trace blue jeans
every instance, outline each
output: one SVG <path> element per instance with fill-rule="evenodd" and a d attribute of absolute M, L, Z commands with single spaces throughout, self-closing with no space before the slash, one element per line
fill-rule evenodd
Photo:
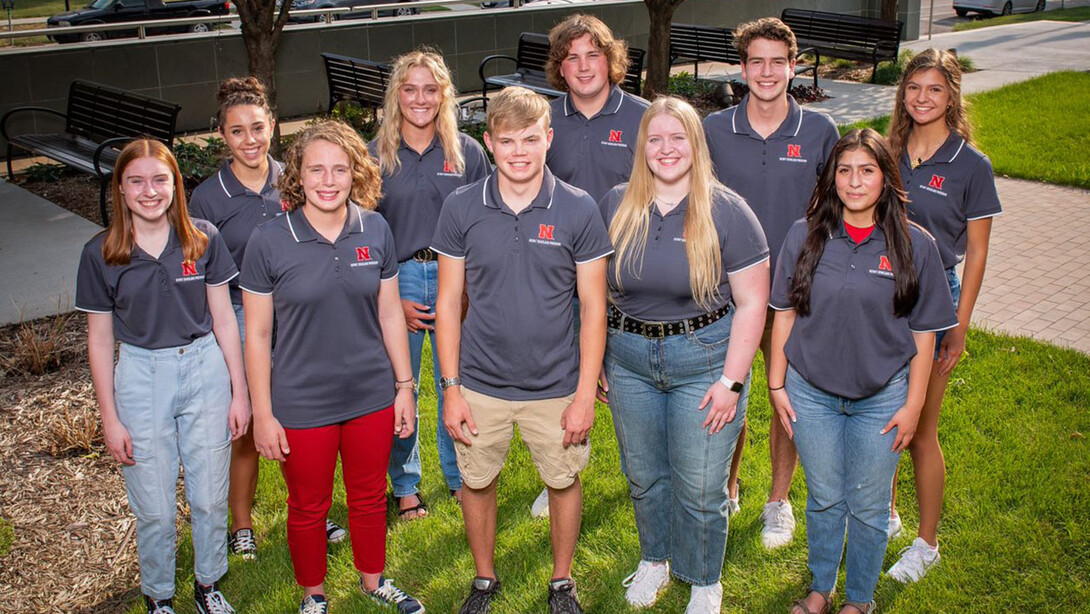
<path fill-rule="evenodd" d="M 227 572 L 227 501 L 231 440 L 227 418 L 232 396 L 226 363 L 212 333 L 183 347 L 149 350 L 122 343 L 116 368 L 114 385 L 117 414 L 132 438 L 134 466 L 122 466 L 129 503 L 135 517 L 142 592 L 157 600 L 174 596 L 176 531 L 175 526 L 176 490 L 180 460 L 184 468 L 186 498 L 190 506 L 196 580 L 209 586 Z"/>
<path fill-rule="evenodd" d="M 232 304 L 238 326 L 241 341 L 244 345 L 245 337 L 245 329 L 244 310 L 242 304 Z"/>
<path fill-rule="evenodd" d="M 794 440 L 805 474 L 808 493 L 806 517 L 812 590 L 824 592 L 834 589 L 847 533 L 845 589 L 847 601 L 868 602 L 872 600 L 886 550 L 892 482 L 900 454 L 891 452 L 897 429 L 881 436 L 879 432 L 908 399 L 908 367 L 899 371 L 885 387 L 870 397 L 853 400 L 830 394 L 814 387 L 789 365 L 785 384 L 787 393 L 797 417 L 794 427 Z"/>
<path fill-rule="evenodd" d="M 423 343 L 426 335 L 430 336 L 433 358 L 433 370 L 437 401 L 437 443 L 439 462 L 448 489 L 455 490 L 463 487 L 452 440 L 443 427 L 442 394 L 439 385 L 441 376 L 438 361 L 434 354 L 436 348 L 434 331 L 409 332 L 409 341 L 412 372 L 419 378 L 421 367 Z M 393 494 L 397 497 L 409 496 L 418 493 L 421 476 L 421 465 L 418 440 L 419 417 L 411 437 L 404 439 L 394 436 L 389 465 L 389 473 L 393 487 Z M 428 306 L 433 314 L 437 295 L 438 275 L 438 263 L 409 260 L 399 264 L 398 286 L 401 299 L 414 301 Z"/>
<path fill-rule="evenodd" d="M 945 272 L 951 293 L 955 310 L 956 310 L 959 304 L 961 289 L 961 283 L 956 271 L 956 267 L 949 267 Z M 938 359 L 942 341 L 947 331 L 943 330 L 936 333 L 935 341 L 934 360 Z"/>
<path fill-rule="evenodd" d="M 674 575 L 696 586 L 706 586 L 720 581 L 728 528 L 727 481 L 729 466 L 744 417 L 749 388 L 748 382 L 739 397 L 736 418 L 713 436 L 702 425 L 707 413 L 697 408 L 709 387 L 721 377 L 729 339 L 732 315 L 690 334 L 653 339 L 609 328 L 604 368 L 609 382 L 610 406 L 635 513 L 642 559 L 652 561 L 671 560 Z"/>

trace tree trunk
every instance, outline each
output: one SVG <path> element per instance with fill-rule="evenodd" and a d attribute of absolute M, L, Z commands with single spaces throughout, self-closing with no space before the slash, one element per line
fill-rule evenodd
<path fill-rule="evenodd" d="M 257 78 L 265 87 L 270 105 L 275 115 L 277 108 L 276 57 L 280 36 L 287 19 L 291 1 L 285 0 L 277 13 L 276 0 L 235 0 L 242 26 L 242 38 L 247 52 L 249 74 Z M 271 146 L 274 157 L 280 158 L 280 124 L 276 123 Z"/>
<path fill-rule="evenodd" d="M 669 45 L 670 45 L 669 27 L 676 9 L 685 0 L 644 0 L 649 16 L 649 34 L 648 47 L 646 59 L 647 75 L 644 85 L 643 96 L 649 100 L 653 100 L 655 96 L 667 93 L 670 65 Z"/>
<path fill-rule="evenodd" d="M 898 16 L 898 0 L 882 0 L 881 5 L 881 19 L 885 21 L 896 21 Z"/>

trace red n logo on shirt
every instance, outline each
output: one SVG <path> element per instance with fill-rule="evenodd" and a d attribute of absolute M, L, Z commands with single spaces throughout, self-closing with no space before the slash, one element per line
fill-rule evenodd
<path fill-rule="evenodd" d="M 182 261 L 182 276 L 193 276 L 198 275 L 198 271 L 195 262 L 191 261 Z"/>
<path fill-rule="evenodd" d="M 357 261 L 367 261 L 371 260 L 370 254 L 370 250 L 369 246 L 365 246 L 361 247 L 357 247 L 356 250 L 357 257 Z"/>
<path fill-rule="evenodd" d="M 453 165 L 450 161 L 444 161 L 443 170 L 444 173 L 455 173 L 455 169 Z"/>
<path fill-rule="evenodd" d="M 553 240 L 554 230 L 555 226 L 551 225 L 539 224 L 539 239 L 548 240 Z"/>
<path fill-rule="evenodd" d="M 794 158 L 801 158 L 801 145 L 787 144 L 787 156 Z"/>
<path fill-rule="evenodd" d="M 941 190 L 943 184 L 945 180 L 945 177 L 937 175 L 933 175 L 929 183 L 930 187 Z"/>
<path fill-rule="evenodd" d="M 619 130 L 609 130 L 609 142 L 622 142 L 623 131 Z"/>
<path fill-rule="evenodd" d="M 879 263 L 879 270 L 892 271 L 891 263 L 886 255 L 881 255 Z"/>
<path fill-rule="evenodd" d="M 282 200 L 280 201 L 281 209 L 282 211 L 287 212 L 289 209 L 289 204 L 287 200 Z"/>

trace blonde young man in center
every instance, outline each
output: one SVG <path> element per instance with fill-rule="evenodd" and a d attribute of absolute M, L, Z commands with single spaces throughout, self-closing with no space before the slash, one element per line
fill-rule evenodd
<path fill-rule="evenodd" d="M 513 436 L 513 426 L 517 423 L 539 474 L 549 489 L 553 573 L 549 588 L 549 610 L 555 614 L 581 613 L 570 570 L 581 521 L 582 495 L 579 474 L 590 458 L 588 435 L 593 422 L 596 383 L 605 348 L 606 258 L 613 250 L 593 198 L 554 177 L 544 164 L 552 138 L 548 103 L 542 97 L 521 87 L 505 88 L 490 104 L 484 142 L 495 158 L 496 170 L 485 179 L 456 190 L 444 203 L 432 246 L 439 255 L 439 287 L 436 324 L 444 403 L 443 426 L 453 439 L 463 482 L 463 514 L 476 574 L 461 614 L 484 614 L 501 586 L 494 567 L 497 515 L 496 482 Z M 578 294 L 582 324 L 576 345 L 573 299 Z M 469 294 L 469 308 L 462 322 L 462 290 Z"/>

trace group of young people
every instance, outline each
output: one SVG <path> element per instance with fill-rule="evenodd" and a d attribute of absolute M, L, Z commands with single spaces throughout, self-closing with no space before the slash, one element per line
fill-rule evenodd
<path fill-rule="evenodd" d="M 552 102 L 524 88 L 507 88 L 490 100 L 484 141 L 496 167 L 476 141 L 458 131 L 456 91 L 440 54 L 412 51 L 394 61 L 379 134 L 367 145 L 345 123 L 321 120 L 295 136 L 281 164 L 267 153 L 276 120 L 256 79 L 230 79 L 220 89 L 219 126 L 231 158 L 187 200 L 176 161 L 164 145 L 139 139 L 124 147 L 115 169 L 111 227 L 87 243 L 80 262 L 76 307 L 88 313 L 88 353 L 107 446 L 122 468 L 137 527 L 142 589 L 149 614 L 173 614 L 175 485 L 181 461 L 192 516 L 196 607 L 203 614 L 234 612 L 217 584 L 227 569 L 228 550 L 250 559 L 257 553 L 251 515 L 259 456 L 279 461 L 288 492 L 287 538 L 303 614 L 325 613 L 326 542 L 344 539 L 346 531 L 328 519 L 338 456 L 342 463 L 352 552 L 363 592 L 405 614 L 424 613 L 424 606 L 384 575 L 387 474 L 402 519 L 424 518 L 415 397 L 424 337 L 431 336 L 439 398 L 438 454 L 446 486 L 460 503 L 476 572 L 461 613 L 487 613 L 501 586 L 495 563 L 498 478 L 517 425 L 545 487 L 554 565 L 547 598 L 554 614 L 581 613 L 572 568 L 583 506 L 580 473 L 589 462 L 595 398 L 609 405 L 635 515 L 641 560 L 625 582 L 627 602 L 648 608 L 673 576 L 691 585 L 687 614 L 718 613 L 729 516 L 740 509 L 738 489 L 752 361 L 761 348 L 770 398 L 772 487 L 763 511 L 762 543 L 771 550 L 791 542 L 796 522 L 787 495 L 799 459 L 806 473 L 810 587 L 791 614 L 829 613 L 841 560 L 846 557 L 845 614 L 869 614 L 888 541 L 902 527 L 891 500 L 899 456 L 907 447 L 914 461 L 920 512 L 919 536 L 888 572 L 899 581 L 917 581 L 938 558 L 936 533 L 945 475 L 936 429 L 946 382 L 964 351 L 966 332 L 984 274 L 991 218 L 1000 212 L 989 161 L 971 145 L 955 56 L 930 49 L 910 60 L 898 89 L 888 141 L 870 129 L 839 136 L 829 116 L 802 108 L 787 94 L 798 46 L 790 29 L 774 17 L 743 24 L 735 33 L 748 92 L 739 105 L 701 119 L 689 103 L 666 96 L 651 103 L 622 91 L 627 47 L 596 17 L 574 14 L 552 28 L 547 75 L 564 94 Z"/>

